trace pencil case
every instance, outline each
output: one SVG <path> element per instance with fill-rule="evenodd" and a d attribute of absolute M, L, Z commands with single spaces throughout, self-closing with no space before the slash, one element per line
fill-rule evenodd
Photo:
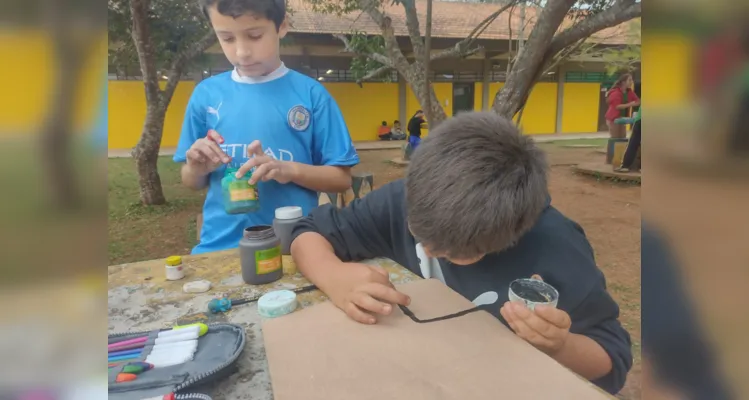
<path fill-rule="evenodd" d="M 191 360 L 180 364 L 151 369 L 138 375 L 136 380 L 125 382 L 116 382 L 116 377 L 123 369 L 125 365 L 120 365 L 109 370 L 108 379 L 108 399 L 113 400 L 128 400 L 161 399 L 165 396 L 173 393 L 175 399 L 182 400 L 194 399 L 211 400 L 209 396 L 188 392 L 195 387 L 221 379 L 235 364 L 245 346 L 246 337 L 244 329 L 239 325 L 224 323 L 209 324 L 206 333 L 198 338 L 197 348 Z M 144 349 L 136 361 L 144 361 L 148 356 L 160 332 L 168 330 L 158 330 L 110 334 L 108 338 L 109 344 L 148 335 Z"/>

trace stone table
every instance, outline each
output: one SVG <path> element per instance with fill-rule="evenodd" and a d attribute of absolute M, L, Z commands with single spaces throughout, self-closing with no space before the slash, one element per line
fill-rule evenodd
<path fill-rule="evenodd" d="M 165 259 L 160 259 L 108 267 L 108 329 L 110 333 L 165 328 L 178 324 L 198 322 L 229 322 L 246 327 L 247 345 L 237 363 L 238 371 L 214 385 L 199 390 L 214 397 L 214 400 L 272 400 L 273 398 L 261 328 L 261 319 L 257 312 L 256 302 L 237 306 L 225 314 L 212 315 L 206 312 L 207 302 L 216 297 L 242 298 L 258 295 L 275 289 L 292 289 L 309 285 L 309 281 L 300 275 L 285 276 L 280 280 L 271 284 L 254 286 L 245 284 L 242 279 L 239 258 L 236 250 L 182 257 L 186 270 L 186 277 L 178 281 L 165 281 Z M 394 262 L 386 259 L 375 259 L 364 262 L 385 268 L 390 274 L 391 281 L 398 284 L 421 278 Z M 189 294 L 182 291 L 184 283 L 204 278 L 212 283 L 211 291 L 199 294 Z M 300 309 L 328 300 L 322 292 L 316 290 L 298 295 Z"/>

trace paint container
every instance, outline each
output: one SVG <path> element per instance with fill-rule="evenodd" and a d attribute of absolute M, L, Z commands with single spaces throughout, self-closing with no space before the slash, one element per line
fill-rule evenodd
<path fill-rule="evenodd" d="M 233 164 L 226 168 L 221 183 L 222 192 L 225 211 L 229 214 L 238 214 L 254 212 L 260 209 L 259 195 L 257 185 L 252 185 L 248 183 L 252 172 L 249 172 L 240 178 L 235 176 L 239 168 L 239 164 Z"/>
<path fill-rule="evenodd" d="M 509 300 L 523 302 L 530 310 L 534 310 L 537 305 L 547 305 L 553 307 L 557 306 L 559 295 L 558 291 L 550 285 L 540 280 L 527 278 L 525 279 L 517 279 L 510 283 L 508 294 Z"/>
<path fill-rule="evenodd" d="M 184 268 L 182 264 L 182 256 L 171 256 L 166 259 L 165 272 L 167 280 L 178 280 L 184 278 L 185 274 Z"/>
<path fill-rule="evenodd" d="M 259 225 L 251 227 L 245 229 L 242 238 L 239 243 L 240 260 L 243 280 L 247 283 L 255 285 L 271 283 L 279 279 L 283 276 L 280 239 L 276 236 L 272 227 L 267 225 Z"/>
<path fill-rule="evenodd" d="M 301 207 L 294 206 L 284 207 L 275 209 L 275 218 L 273 221 L 273 228 L 280 241 L 281 249 L 283 273 L 287 275 L 293 275 L 297 273 L 297 269 L 294 261 L 291 256 L 290 249 L 293 228 L 299 221 L 303 219 L 303 212 Z"/>

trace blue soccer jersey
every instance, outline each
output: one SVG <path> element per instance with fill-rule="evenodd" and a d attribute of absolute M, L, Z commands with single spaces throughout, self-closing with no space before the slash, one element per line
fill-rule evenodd
<path fill-rule="evenodd" d="M 219 146 L 236 162 L 244 163 L 249 160 L 247 148 L 255 139 L 260 141 L 265 154 L 281 161 L 291 161 L 312 165 L 355 166 L 359 161 L 341 112 L 335 101 L 319 82 L 283 66 L 266 76 L 258 78 L 243 77 L 233 71 L 211 77 L 197 85 L 189 101 L 174 161 L 185 162 L 187 151 L 195 141 L 206 136 L 211 128 L 223 135 L 224 143 Z M 204 220 L 199 243 L 191 253 L 196 254 L 237 247 L 244 229 L 250 226 L 272 223 L 275 208 L 287 206 L 301 206 L 305 215 L 318 204 L 317 193 L 293 183 L 281 184 L 275 181 L 259 182 L 260 210 L 253 213 L 233 215 L 225 212 L 220 182 L 224 175 L 224 166 L 209 175 L 209 186 L 203 209 Z"/>

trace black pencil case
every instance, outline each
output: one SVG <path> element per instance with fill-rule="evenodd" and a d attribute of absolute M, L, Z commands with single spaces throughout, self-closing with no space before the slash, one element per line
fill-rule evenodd
<path fill-rule="evenodd" d="M 174 393 L 176 399 L 202 399 L 211 400 L 208 396 L 188 393 L 191 388 L 208 383 L 217 379 L 229 368 L 233 367 L 245 346 L 246 337 L 244 329 L 239 325 L 223 323 L 208 324 L 208 329 L 206 333 L 198 338 L 198 346 L 192 360 L 181 364 L 148 370 L 138 375 L 136 380 L 127 382 L 115 382 L 117 375 L 122 371 L 124 364 L 109 370 L 108 379 L 108 399 L 113 400 L 138 400 L 154 398 Z M 144 361 L 158 334 L 161 330 L 109 334 L 108 343 L 112 343 L 148 335 L 148 339 L 143 352 L 137 361 Z"/>

